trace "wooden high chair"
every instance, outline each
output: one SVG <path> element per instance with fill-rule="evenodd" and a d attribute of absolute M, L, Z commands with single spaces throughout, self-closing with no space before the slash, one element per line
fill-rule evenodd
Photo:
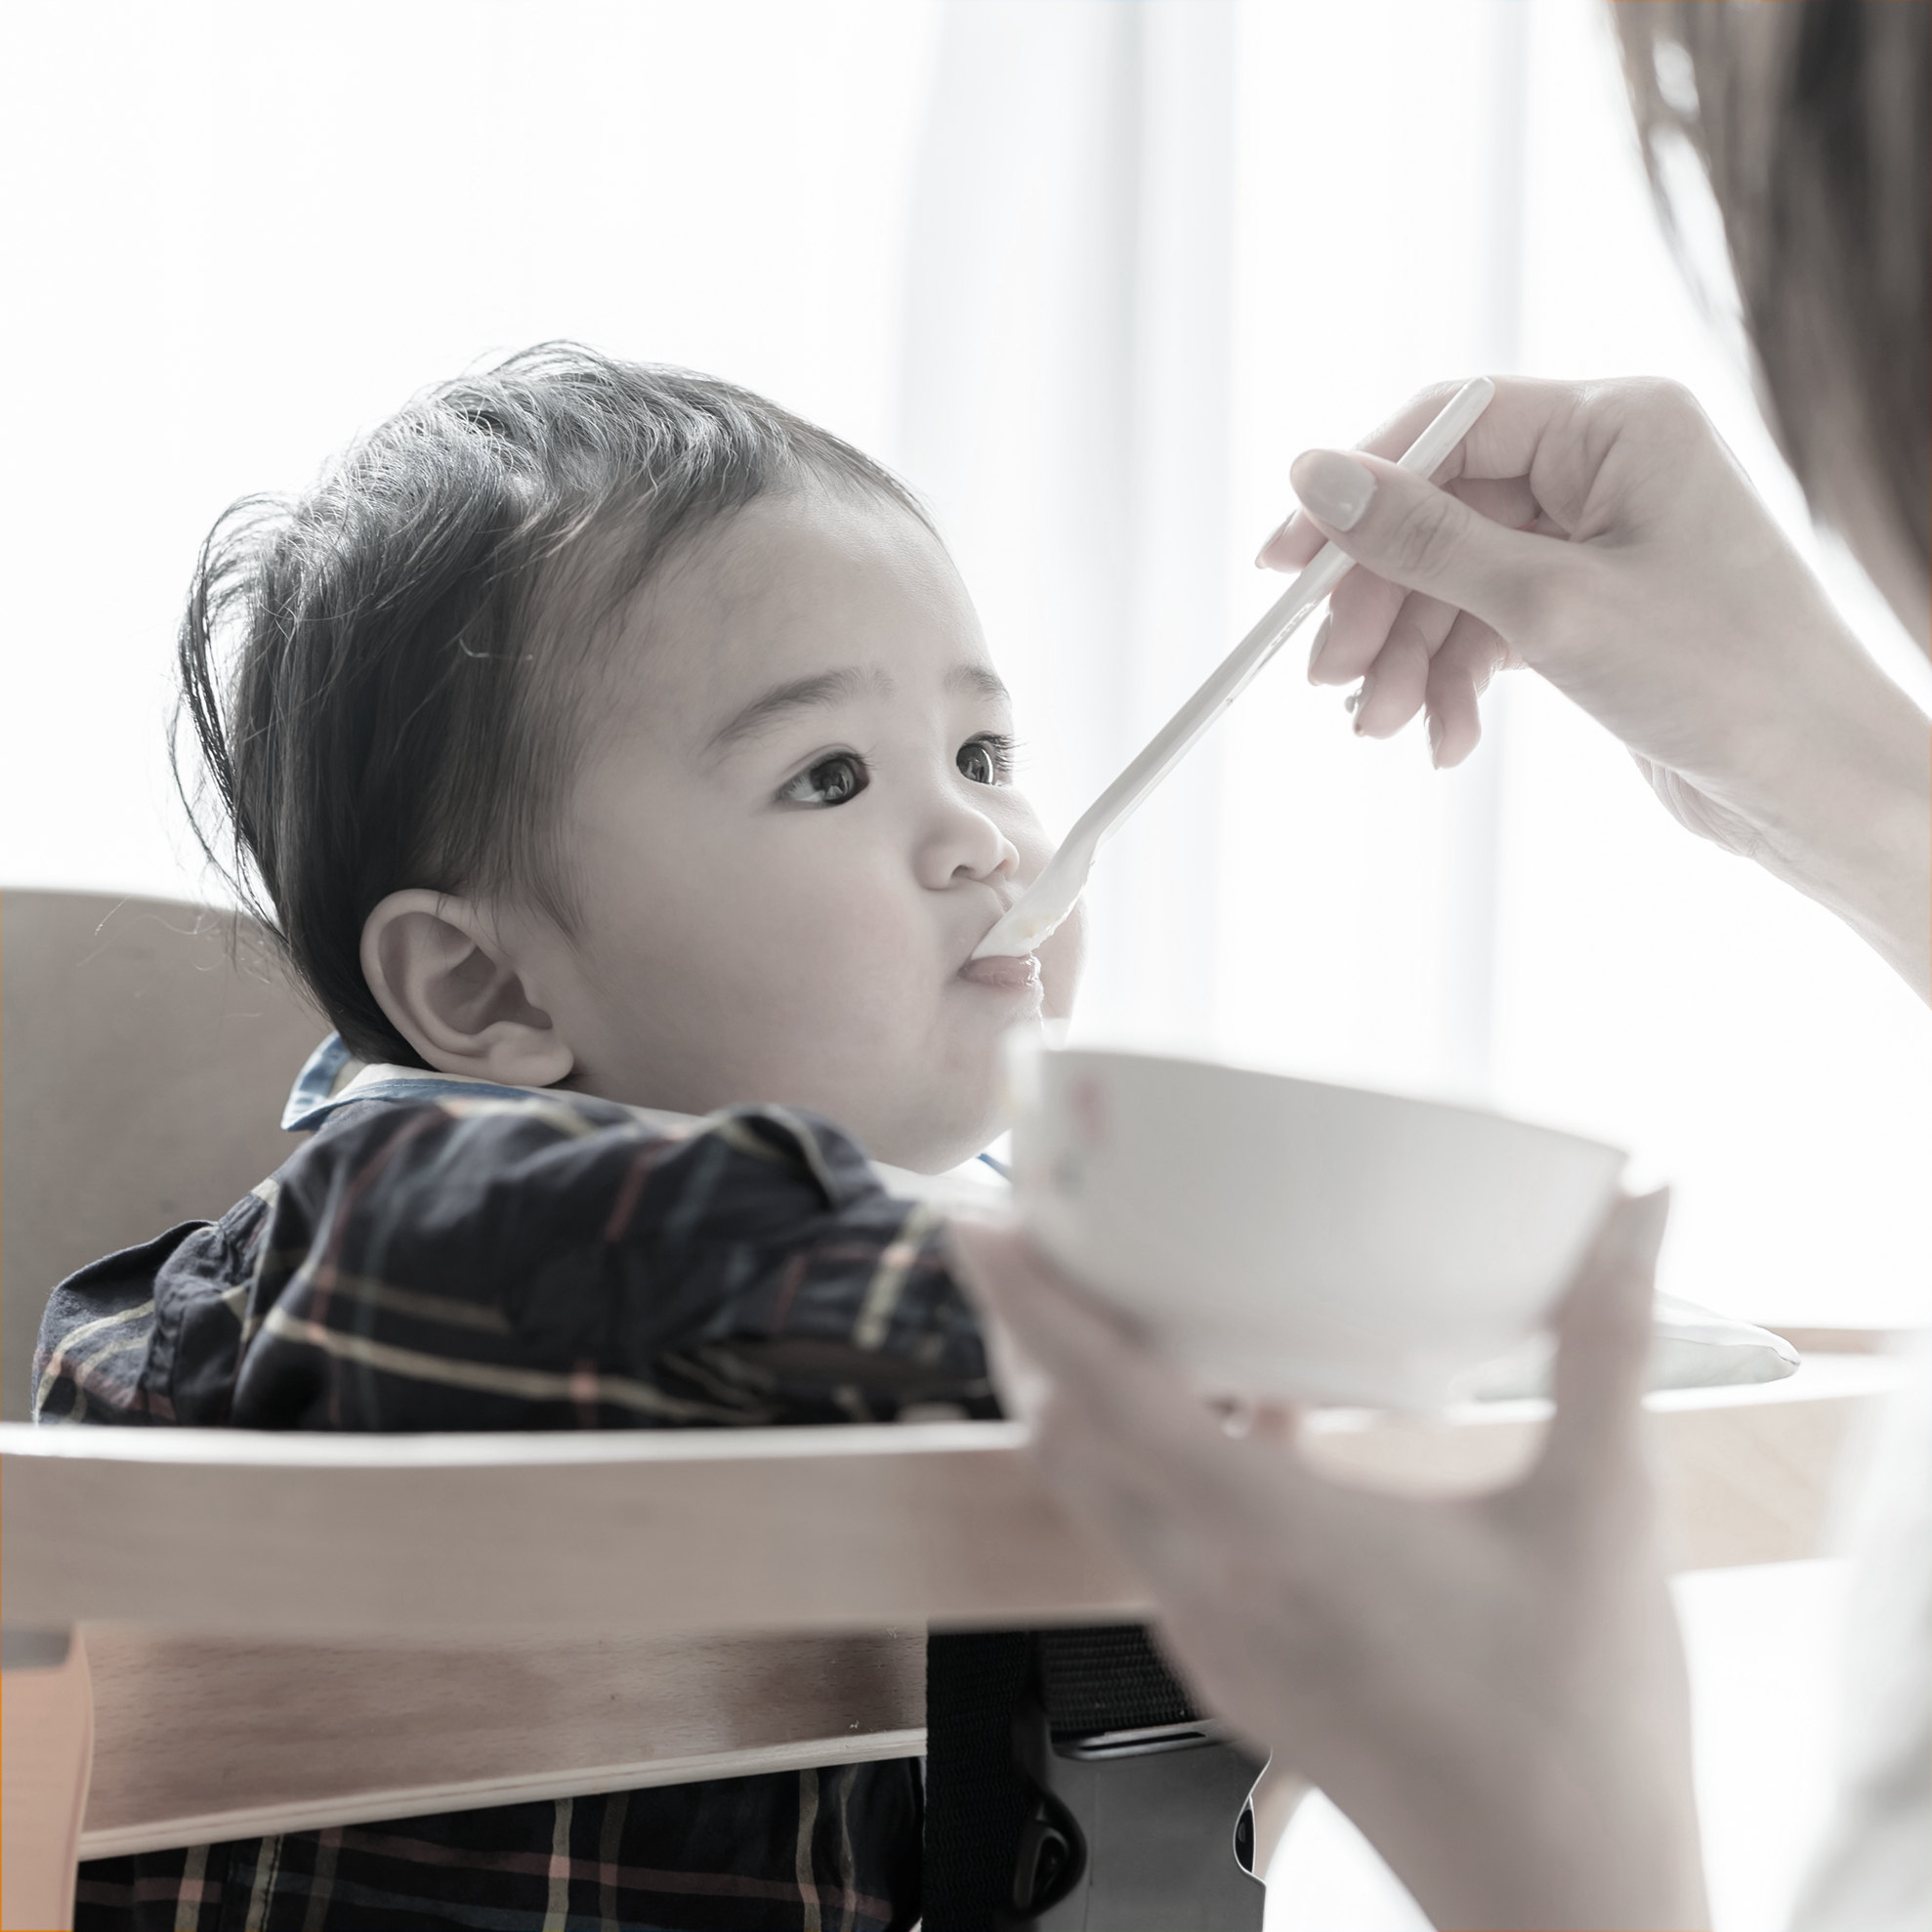
<path fill-rule="evenodd" d="M 1016 1424 L 977 1423 L 716 1432 L 379 1437 L 0 1426 L 0 1715 L 4 1800 L 0 1929 L 69 1926 L 75 1860 L 591 1791 L 916 1753 L 923 1747 L 923 1651 L 926 1626 L 1123 1620 L 1142 1611 L 1130 1584 L 1034 1485 Z M 23 1410 L 24 1366 L 48 1287 L 71 1267 L 189 1216 L 217 1216 L 286 1154 L 274 1122 L 288 1082 L 321 1026 L 273 980 L 238 975 L 193 906 L 52 894 L 0 893 L 0 1274 L 8 1415 Z M 1786 1383 L 1653 1398 L 1673 1536 L 1682 1568 L 1814 1554 L 1838 1444 L 1856 1407 L 1891 1380 L 1882 1358 L 1818 1358 Z M 1533 1453 L 1541 1407 L 1508 1403 L 1428 1430 L 1365 1415 L 1323 1415 L 1311 1451 L 1338 1471 L 1419 1489 L 1498 1481 Z M 1287 1794 L 1256 1831 L 1263 1856 L 1293 1803 Z"/>

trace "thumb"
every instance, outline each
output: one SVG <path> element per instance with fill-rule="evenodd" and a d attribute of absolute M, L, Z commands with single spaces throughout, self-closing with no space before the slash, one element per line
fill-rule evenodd
<path fill-rule="evenodd" d="M 1620 1198 L 1612 1210 L 1557 1315 L 1558 1350 L 1553 1378 L 1556 1412 L 1535 1476 L 1560 1490 L 1576 1481 L 1589 1490 L 1621 1449 L 1635 1443 L 1652 1344 L 1656 1267 L 1669 1212 L 1669 1190 L 1659 1190 L 1644 1197 Z"/>
<path fill-rule="evenodd" d="M 1446 490 L 1385 459 L 1357 451 L 1310 450 L 1296 458 L 1289 476 L 1304 512 L 1339 549 L 1380 577 L 1472 613 L 1515 646 L 1531 610 L 1549 603 L 1551 578 L 1574 571 L 1576 561 L 1570 545 L 1507 527 L 1475 511 Z"/>

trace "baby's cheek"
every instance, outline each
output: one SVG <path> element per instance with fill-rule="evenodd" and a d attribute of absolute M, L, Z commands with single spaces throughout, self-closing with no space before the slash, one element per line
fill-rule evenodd
<path fill-rule="evenodd" d="M 809 977 L 828 1027 L 884 1040 L 901 1033 L 921 1030 L 936 991 L 930 939 L 908 924 L 903 908 L 888 902 L 848 905 L 841 916 L 816 921 L 810 943 L 785 947 L 786 968 Z"/>

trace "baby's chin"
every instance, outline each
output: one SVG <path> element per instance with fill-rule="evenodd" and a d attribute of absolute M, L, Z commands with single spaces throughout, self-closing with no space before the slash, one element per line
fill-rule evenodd
<path fill-rule="evenodd" d="M 995 1118 L 991 1118 L 967 1133 L 954 1135 L 884 1136 L 877 1146 L 868 1145 L 866 1152 L 883 1164 L 922 1174 L 942 1174 L 970 1160 L 990 1145 L 1002 1130 L 1002 1123 Z"/>
<path fill-rule="evenodd" d="M 919 1173 L 940 1174 L 980 1155 L 1005 1128 L 999 1084 L 989 1070 L 982 1090 L 969 1095 L 956 1090 L 919 1097 L 920 1104 L 907 1104 L 891 1122 L 881 1121 L 869 1136 L 861 1130 L 859 1135 L 868 1154 L 881 1162 Z"/>

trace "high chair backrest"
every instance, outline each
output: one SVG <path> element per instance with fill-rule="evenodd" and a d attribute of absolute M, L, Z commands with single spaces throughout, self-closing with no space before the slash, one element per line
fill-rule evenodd
<path fill-rule="evenodd" d="M 288 1085 L 327 1026 L 272 969 L 260 945 L 231 948 L 232 921 L 185 902 L 13 888 L 0 891 L 0 1417 L 19 1421 L 29 1413 L 31 1355 L 47 1294 L 64 1276 L 92 1259 L 161 1233 L 184 1219 L 217 1217 L 285 1158 L 293 1144 L 276 1124 Z"/>

